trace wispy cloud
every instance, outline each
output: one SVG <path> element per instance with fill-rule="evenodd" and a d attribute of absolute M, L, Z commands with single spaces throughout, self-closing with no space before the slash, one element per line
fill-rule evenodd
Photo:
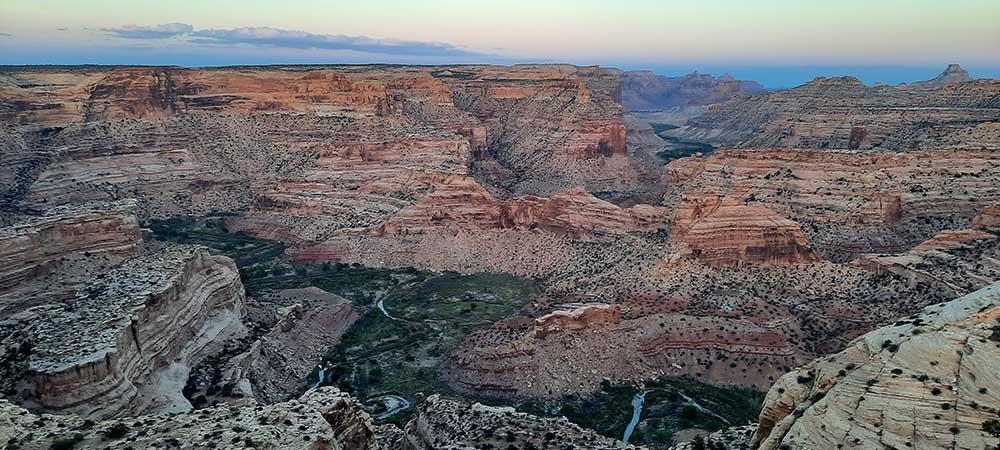
<path fill-rule="evenodd" d="M 396 55 L 437 56 L 468 56 L 477 54 L 449 44 L 412 41 L 373 39 L 373 37 L 319 34 L 266 27 L 243 27 L 232 29 L 218 29 L 200 30 L 193 33 L 197 38 L 194 42 L 217 44 L 244 44 L 284 48 L 350 50 L 363 52 Z"/>
<path fill-rule="evenodd" d="M 192 25 L 180 23 L 169 23 L 152 26 L 126 25 L 120 27 L 112 28 L 103 28 L 101 31 L 123 38 L 130 39 L 165 39 L 189 34 L 194 30 Z"/>
<path fill-rule="evenodd" d="M 12 37 L 13 35 L 9 33 L 6 33 L 0 32 L 0 37 Z"/>
<path fill-rule="evenodd" d="M 100 29 L 100 31 L 125 39 L 164 39 L 182 37 L 190 44 L 219 46 L 240 45 L 275 48 L 343 50 L 388 55 L 455 57 L 488 56 L 481 53 L 464 49 L 451 44 L 443 43 L 370 38 L 365 36 L 356 36 L 321 34 L 267 27 L 244 27 L 228 29 L 207 29 L 195 30 L 191 25 L 180 23 L 171 23 L 152 26 L 125 25 L 121 27 Z"/>

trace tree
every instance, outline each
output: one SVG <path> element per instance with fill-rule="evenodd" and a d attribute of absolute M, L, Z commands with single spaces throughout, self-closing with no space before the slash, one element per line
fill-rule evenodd
<path fill-rule="evenodd" d="M 983 431 L 989 434 L 995 438 L 1000 439 L 1000 421 L 995 419 L 991 419 L 984 422 L 982 426 Z M 1000 450 L 1000 443 L 993 447 L 993 450 Z"/>
<path fill-rule="evenodd" d="M 705 441 L 703 437 L 699 435 L 700 436 L 696 436 L 692 442 L 692 450 L 706 450 L 706 448 Z"/>

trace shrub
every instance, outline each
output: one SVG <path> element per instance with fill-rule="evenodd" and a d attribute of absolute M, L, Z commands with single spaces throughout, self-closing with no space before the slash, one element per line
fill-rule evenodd
<path fill-rule="evenodd" d="M 129 430 L 128 426 L 123 423 L 117 423 L 102 432 L 104 436 L 110 439 L 120 439 L 126 436 Z"/>
<path fill-rule="evenodd" d="M 84 440 L 84 435 L 78 433 L 71 436 L 58 438 L 53 441 L 50 446 L 50 450 L 69 450 L 74 448 L 76 444 Z"/>

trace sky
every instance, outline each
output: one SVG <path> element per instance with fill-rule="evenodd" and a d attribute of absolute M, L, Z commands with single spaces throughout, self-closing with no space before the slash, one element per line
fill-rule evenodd
<path fill-rule="evenodd" d="M 760 81 L 769 87 L 790 87 L 818 76 L 855 75 L 867 82 L 894 83 L 932 78 L 949 63 L 960 63 L 975 77 L 1000 78 L 1000 0 L 505 0 L 39 0 L 0 0 L 0 64 L 135 64 L 200 66 L 245 64 L 320 63 L 398 63 L 415 64 L 557 62 L 652 70 L 671 77 L 695 70 Z"/>

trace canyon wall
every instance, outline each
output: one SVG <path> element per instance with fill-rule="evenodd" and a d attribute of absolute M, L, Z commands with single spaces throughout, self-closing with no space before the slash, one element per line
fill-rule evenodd
<path fill-rule="evenodd" d="M 577 195 L 577 188 L 612 193 L 649 189 L 655 182 L 655 170 L 633 161 L 627 152 L 618 70 L 564 65 L 522 65 L 514 66 L 299 66 L 292 68 L 84 68 L 8 69 L 0 89 L 4 150 L 0 159 L 4 172 L 0 209 L 14 211 L 96 200 L 137 198 L 139 219 L 229 211 L 244 212 L 230 223 L 233 229 L 303 247 L 321 243 L 334 236 L 381 228 L 385 233 L 449 225 L 449 219 L 413 224 L 428 206 L 419 202 L 431 192 L 439 196 L 460 185 L 473 196 L 488 192 L 499 201 L 488 207 L 489 226 L 535 228 L 588 237 L 627 225 L 642 230 L 656 229 L 654 211 L 619 212 L 605 203 Z M 543 201 L 529 196 L 509 208 L 500 203 L 528 193 L 544 197 L 564 193 L 576 197 L 567 216 L 543 217 L 553 207 L 532 205 Z M 577 231 L 571 217 L 576 207 L 597 208 L 597 212 L 579 211 L 590 222 L 611 218 L 609 223 L 588 223 Z"/>
<path fill-rule="evenodd" d="M 11 225 L 0 228 L 0 312 L 10 314 L 38 304 L 42 298 L 60 288 L 55 286 L 40 286 L 38 280 L 53 276 L 62 276 L 64 285 L 69 282 L 70 272 L 76 271 L 78 279 L 88 276 L 94 267 L 87 267 L 86 259 L 103 260 L 109 265 L 140 253 L 142 247 L 138 222 L 135 216 L 136 204 L 132 201 L 122 201 L 109 204 L 70 205 L 47 210 L 43 215 L 21 217 Z"/>
<path fill-rule="evenodd" d="M 29 310 L 15 318 L 26 323 L 34 338 L 25 389 L 26 403 L 40 409 L 100 418 L 160 410 L 173 411 L 190 409 L 190 405 L 180 394 L 189 368 L 231 336 L 243 333 L 244 292 L 234 263 L 226 257 L 209 255 L 205 248 L 190 246 L 172 246 L 130 259 L 86 285 L 74 299 Z"/>
<path fill-rule="evenodd" d="M 827 259 L 844 261 L 865 253 L 896 253 L 905 251 L 943 230 L 965 228 L 980 210 L 1000 198 L 1000 160 L 997 152 L 989 150 L 933 150 L 894 154 L 850 151 L 768 149 L 764 150 L 721 150 L 704 157 L 694 156 L 673 161 L 663 168 L 662 182 L 666 189 L 665 202 L 676 205 L 671 227 L 672 239 L 684 243 L 712 228 L 713 214 L 734 219 L 743 216 L 747 223 L 758 217 L 772 217 L 774 221 L 794 221 L 805 235 L 808 246 Z M 801 246 L 791 223 L 781 222 L 790 233 L 785 241 Z M 724 245 L 717 241 L 708 241 L 706 245 Z M 786 253 L 803 254 L 801 250 Z"/>

